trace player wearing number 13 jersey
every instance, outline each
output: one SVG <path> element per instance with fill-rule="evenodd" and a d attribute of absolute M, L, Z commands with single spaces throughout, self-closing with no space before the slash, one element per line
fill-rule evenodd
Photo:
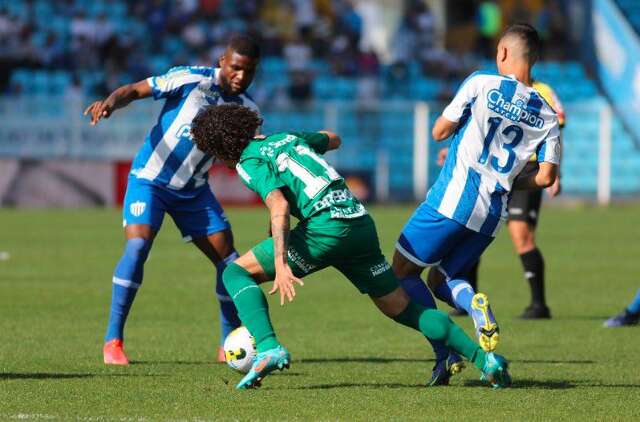
<path fill-rule="evenodd" d="M 507 216 L 507 203 L 512 189 L 540 189 L 554 183 L 560 158 L 560 132 L 557 114 L 531 86 L 531 68 L 538 57 L 539 39 L 536 30 L 528 24 L 517 24 L 506 30 L 498 45 L 497 60 L 499 73 L 476 72 L 466 80 L 433 128 L 433 139 L 440 141 L 452 136 L 451 146 L 441 173 L 427 195 L 426 201 L 417 209 L 404 228 L 397 243 L 394 264 L 396 275 L 403 278 L 418 277 L 424 267 L 436 265 L 447 281 L 431 287 L 437 297 L 468 312 L 472 316 L 483 348 L 493 350 L 498 342 L 498 328 L 485 295 L 476 294 L 466 278 L 469 270 L 492 241 Z M 536 173 L 516 179 L 533 154 L 537 154 L 539 169 Z"/>

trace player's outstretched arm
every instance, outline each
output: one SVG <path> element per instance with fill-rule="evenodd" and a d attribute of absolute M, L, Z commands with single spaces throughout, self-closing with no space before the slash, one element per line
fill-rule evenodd
<path fill-rule="evenodd" d="M 274 247 L 274 253 L 275 275 L 273 288 L 268 293 L 273 294 L 280 290 L 280 303 L 284 306 L 285 296 L 290 303 L 295 296 L 294 282 L 304 286 L 304 282 L 295 276 L 288 264 L 288 242 L 290 227 L 290 209 L 289 204 L 280 189 L 275 189 L 267 195 L 265 202 L 270 212 L 271 229 Z"/>
<path fill-rule="evenodd" d="M 338 149 L 341 145 L 342 142 L 340 136 L 333 132 L 328 131 L 324 130 L 322 130 L 318 132 L 324 134 L 329 138 L 329 142 L 327 147 L 327 151 L 334 150 Z"/>
<path fill-rule="evenodd" d="M 106 99 L 102 100 L 96 101 L 86 108 L 83 114 L 91 116 L 91 125 L 96 125 L 101 118 L 107 118 L 117 109 L 124 107 L 134 100 L 149 97 L 152 93 L 150 85 L 145 79 L 138 82 L 122 86 L 113 91 Z"/>
<path fill-rule="evenodd" d="M 546 188 L 552 185 L 556 180 L 558 173 L 558 165 L 547 162 L 543 162 L 539 164 L 539 168 L 537 172 L 529 175 L 522 175 L 516 178 L 513 185 L 513 190 L 537 190 Z"/>
<path fill-rule="evenodd" d="M 437 120 L 432 129 L 432 138 L 437 142 L 443 141 L 449 137 L 455 130 L 458 125 L 458 122 L 453 122 L 447 119 L 443 116 L 440 116 Z"/>

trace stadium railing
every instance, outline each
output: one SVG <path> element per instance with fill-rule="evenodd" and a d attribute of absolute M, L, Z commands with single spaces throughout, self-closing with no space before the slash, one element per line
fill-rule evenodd
<path fill-rule="evenodd" d="M 437 153 L 441 146 L 430 141 L 430 128 L 443 106 L 437 103 L 398 101 L 376 102 L 337 101 L 333 102 L 316 102 L 284 108 L 263 108 L 265 133 L 288 130 L 318 130 L 324 128 L 337 131 L 345 139 L 341 151 L 328 153 L 328 160 L 345 175 L 355 175 L 366 181 L 378 201 L 420 200 L 439 172 Z M 129 161 L 140 147 L 162 104 L 154 101 L 141 101 L 115 113 L 112 118 L 92 127 L 81 113 L 87 101 L 80 97 L 23 96 L 18 98 L 0 97 L 0 112 L 3 116 L 3 123 L 0 127 L 0 160 L 79 160 L 109 162 Z M 563 181 L 565 196 L 607 202 L 611 199 L 640 195 L 640 152 L 604 99 L 597 99 L 566 103 L 567 124 L 564 133 Z"/>

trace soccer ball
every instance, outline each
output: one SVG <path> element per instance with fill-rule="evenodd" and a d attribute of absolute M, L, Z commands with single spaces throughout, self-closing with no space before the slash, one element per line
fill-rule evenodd
<path fill-rule="evenodd" d="M 241 326 L 230 333 L 226 338 L 223 345 L 226 363 L 232 368 L 242 373 L 247 373 L 251 368 L 256 353 L 255 340 L 246 327 Z"/>

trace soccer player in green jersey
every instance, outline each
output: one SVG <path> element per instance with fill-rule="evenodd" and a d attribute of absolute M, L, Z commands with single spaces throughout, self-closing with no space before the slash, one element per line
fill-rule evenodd
<path fill-rule="evenodd" d="M 352 195 L 344 180 L 320 155 L 329 150 L 338 148 L 341 142 L 338 136 L 329 132 L 305 133 L 288 132 L 264 136 L 255 136 L 262 120 L 251 109 L 235 104 L 224 104 L 205 107 L 193 121 L 192 136 L 199 149 L 221 160 L 230 167 L 235 167 L 245 184 L 262 198 L 269 209 L 272 235 L 228 266 L 223 275 L 223 281 L 238 310 L 240 319 L 255 339 L 258 353 L 249 372 L 237 385 L 238 389 L 257 387 L 265 376 L 276 369 L 282 370 L 290 364 L 290 354 L 278 341 L 269 317 L 267 301 L 258 285 L 271 280 L 274 284 L 269 294 L 279 292 L 281 305 L 295 297 L 295 284 L 303 285 L 301 277 L 330 266 L 340 270 L 363 294 L 367 294 L 382 312 L 399 323 L 419 331 L 430 340 L 440 341 L 472 362 L 483 373 L 482 377 L 496 387 L 507 387 L 511 383 L 506 360 L 497 354 L 485 352 L 443 313 L 412 302 L 394 276 L 390 266 L 381 252 L 374 222 L 362 204 Z M 299 224 L 290 231 L 290 215 L 299 219 Z"/>

